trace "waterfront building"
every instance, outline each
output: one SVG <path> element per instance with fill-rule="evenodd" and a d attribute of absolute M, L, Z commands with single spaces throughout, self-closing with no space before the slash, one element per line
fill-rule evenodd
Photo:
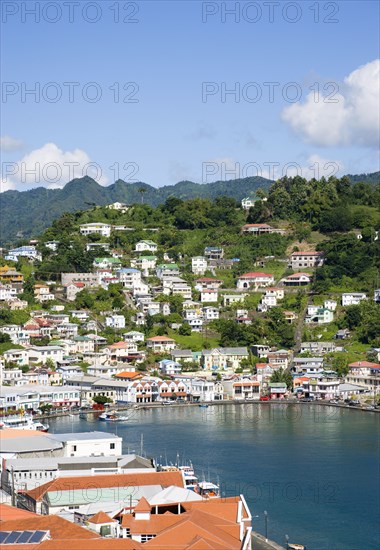
<path fill-rule="evenodd" d="M 74 519 L 74 513 L 94 514 L 100 511 L 107 513 L 113 513 L 124 506 L 135 507 L 143 495 L 149 499 L 166 487 L 174 486 L 185 488 L 185 483 L 182 471 L 158 472 L 149 470 L 146 472 L 113 474 L 115 475 L 101 474 L 94 476 L 77 476 L 58 478 L 44 484 L 37 488 L 18 495 L 18 506 L 28 510 L 46 515 L 50 514 L 70 516 Z"/>
<path fill-rule="evenodd" d="M 359 361 L 348 364 L 349 372 L 345 379 L 346 383 L 355 384 L 363 387 L 373 395 L 380 393 L 380 364 L 366 361 Z"/>
<path fill-rule="evenodd" d="M 59 477 L 88 476 L 92 475 L 105 474 L 112 475 L 129 472 L 138 473 L 148 471 L 156 471 L 151 460 L 134 454 L 128 454 L 120 456 L 108 456 L 62 457 L 16 458 L 4 460 L 2 468 L 1 479 L 1 487 L 6 493 L 11 494 L 13 488 L 14 491 L 23 490 L 30 490 Z"/>

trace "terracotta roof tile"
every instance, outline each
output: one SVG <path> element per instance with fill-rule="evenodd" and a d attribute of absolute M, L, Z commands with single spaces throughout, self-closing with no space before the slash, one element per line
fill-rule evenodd
<path fill-rule="evenodd" d="M 38 515 L 32 512 L 26 511 L 7 504 L 0 504 L 0 522 L 12 520 L 22 520 L 26 518 L 34 517 L 38 517 Z"/>
<path fill-rule="evenodd" d="M 151 506 L 145 497 L 141 497 L 140 501 L 139 501 L 134 510 L 138 512 L 150 512 L 151 510 Z"/>
<path fill-rule="evenodd" d="M 102 524 L 106 523 L 115 522 L 116 521 L 103 511 L 99 511 L 98 513 L 91 517 L 88 521 L 93 524 Z"/>
<path fill-rule="evenodd" d="M 92 539 L 100 537 L 95 533 L 90 531 L 65 519 L 55 515 L 39 515 L 22 519 L 22 526 L 20 523 L 20 519 L 16 519 L 7 521 L 0 522 L 0 531 L 5 531 L 20 530 L 21 525 L 23 530 L 38 530 L 49 531 L 52 539 L 65 540 L 67 545 L 67 539 Z"/>
<path fill-rule="evenodd" d="M 70 477 L 58 478 L 25 493 L 35 501 L 42 500 L 45 494 L 50 491 L 69 491 L 90 488 L 101 488 L 159 485 L 166 487 L 173 485 L 180 487 L 184 487 L 183 477 L 181 471 L 175 472 L 157 472 L 135 473 L 117 474 L 112 476 L 108 475 L 87 476 L 79 477 Z"/>

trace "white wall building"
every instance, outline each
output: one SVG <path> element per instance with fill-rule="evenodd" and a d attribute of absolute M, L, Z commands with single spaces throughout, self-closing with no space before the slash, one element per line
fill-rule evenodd
<path fill-rule="evenodd" d="M 203 256 L 194 256 L 196 257 L 192 257 L 192 272 L 197 275 L 204 275 L 204 274 L 207 270 L 208 265 L 207 263 L 207 259 Z"/>
<path fill-rule="evenodd" d="M 106 326 L 112 328 L 116 329 L 120 329 L 125 328 L 125 319 L 124 315 L 120 315 L 115 314 L 108 316 L 105 318 L 105 322 Z"/>
<path fill-rule="evenodd" d="M 367 295 L 365 293 L 353 292 L 351 293 L 343 293 L 342 296 L 341 300 L 341 304 L 343 307 L 347 306 L 356 305 L 360 304 L 361 301 L 367 299 Z"/>
<path fill-rule="evenodd" d="M 97 223 L 89 223 L 80 225 L 80 234 L 85 235 L 98 234 L 104 237 L 110 237 L 111 231 L 111 225 L 103 223 Z"/>

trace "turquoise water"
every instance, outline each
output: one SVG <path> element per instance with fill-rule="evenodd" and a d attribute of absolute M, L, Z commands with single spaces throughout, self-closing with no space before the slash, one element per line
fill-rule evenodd
<path fill-rule="evenodd" d="M 191 459 L 199 477 L 220 483 L 223 495 L 244 494 L 252 512 L 254 529 L 264 534 L 264 510 L 268 511 L 268 537 L 284 545 L 286 533 L 290 541 L 305 544 L 308 550 L 356 550 L 380 548 L 379 509 L 380 497 L 379 482 L 380 414 L 312 405 L 277 405 L 263 404 L 230 405 L 205 408 L 168 408 L 134 411 L 126 424 L 112 424 L 86 421 L 75 417 L 67 417 L 50 421 L 51 431 L 58 432 L 103 430 L 113 432 L 123 437 L 125 452 L 134 450 L 139 451 L 142 433 L 145 453 L 164 463 L 175 462 L 177 453 L 182 461 Z"/>

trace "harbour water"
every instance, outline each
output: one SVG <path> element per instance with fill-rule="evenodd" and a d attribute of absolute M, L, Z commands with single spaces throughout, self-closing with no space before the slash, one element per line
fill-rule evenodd
<path fill-rule="evenodd" d="M 190 407 L 173 407 L 131 411 L 127 423 L 110 423 L 86 420 L 73 416 L 50 420 L 51 432 L 74 432 L 98 430 L 113 432 L 123 437 L 124 452 L 133 451 L 140 452 L 142 437 L 145 454 L 164 464 L 175 463 L 178 454 L 181 463 L 191 460 L 199 477 L 220 483 L 222 495 L 244 494 L 252 512 L 254 530 L 264 534 L 266 510 L 268 537 L 285 546 L 285 535 L 289 535 L 289 542 L 306 544 L 308 550 L 374 550 L 380 548 L 379 514 L 380 510 L 379 466 L 380 446 L 380 415 L 344 409 L 314 405 L 256 404 L 214 406 L 206 408 Z"/>

